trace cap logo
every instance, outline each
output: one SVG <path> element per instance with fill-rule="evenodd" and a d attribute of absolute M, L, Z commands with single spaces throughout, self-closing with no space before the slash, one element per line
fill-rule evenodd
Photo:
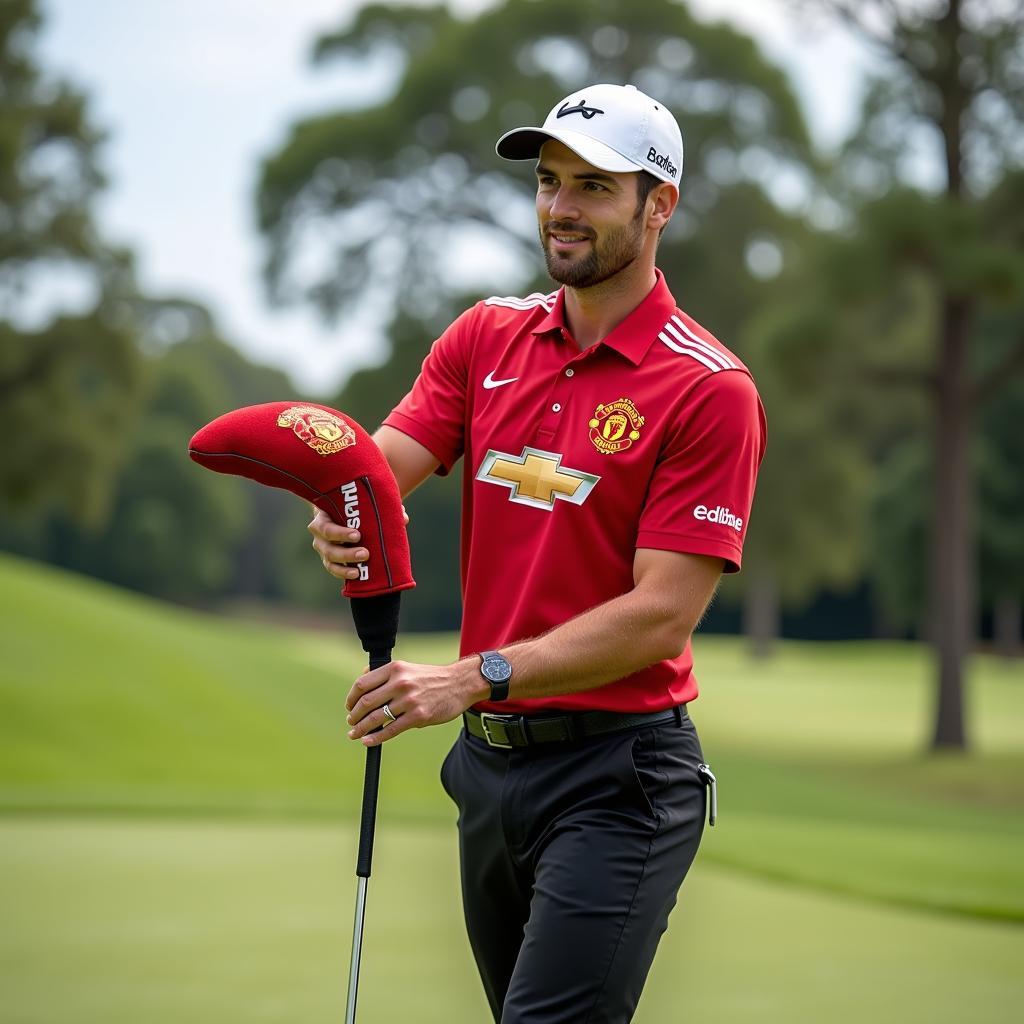
<path fill-rule="evenodd" d="M 605 112 L 599 108 L 587 106 L 585 99 L 581 99 L 577 105 L 570 107 L 566 102 L 558 111 L 555 117 L 560 118 L 574 114 L 579 113 L 588 121 L 598 114 L 604 114 Z"/>
<path fill-rule="evenodd" d="M 658 154 L 655 148 L 651 146 L 647 155 L 647 160 L 651 163 L 665 171 L 669 175 L 674 178 L 677 173 L 677 168 L 672 162 L 668 155 L 662 155 Z"/>

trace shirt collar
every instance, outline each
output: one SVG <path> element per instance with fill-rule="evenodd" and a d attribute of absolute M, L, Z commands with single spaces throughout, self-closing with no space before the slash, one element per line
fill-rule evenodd
<path fill-rule="evenodd" d="M 599 344 L 612 348 L 636 365 L 640 364 L 657 336 L 676 309 L 676 303 L 660 270 L 656 270 L 656 284 L 637 307 L 608 335 Z M 565 317 L 565 287 L 558 291 L 554 306 L 547 316 L 530 332 L 535 335 L 564 330 L 569 333 Z"/>

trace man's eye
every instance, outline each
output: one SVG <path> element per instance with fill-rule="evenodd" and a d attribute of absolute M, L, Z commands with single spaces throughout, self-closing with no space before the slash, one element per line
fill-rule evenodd
<path fill-rule="evenodd" d="M 555 183 L 555 179 L 550 176 L 543 176 L 538 179 L 538 184 L 542 186 L 550 186 Z"/>
<path fill-rule="evenodd" d="M 593 181 L 587 181 L 584 185 L 584 189 L 591 191 L 604 191 L 604 186 L 597 182 Z"/>

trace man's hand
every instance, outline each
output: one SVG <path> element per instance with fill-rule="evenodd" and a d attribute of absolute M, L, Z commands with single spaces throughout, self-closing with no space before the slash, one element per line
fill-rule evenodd
<path fill-rule="evenodd" d="M 489 686 L 480 674 L 477 659 L 469 658 L 449 665 L 437 666 L 396 661 L 364 674 L 355 681 L 346 700 L 351 739 L 359 739 L 367 746 L 378 745 L 409 729 L 452 721 L 473 704 L 489 697 Z M 386 703 L 397 721 L 392 722 L 382 709 Z"/>
<path fill-rule="evenodd" d="M 358 578 L 358 569 L 352 568 L 370 557 L 366 549 L 359 546 L 360 532 L 336 523 L 325 513 L 314 506 L 312 510 L 314 517 L 307 527 L 313 536 L 312 546 L 317 552 L 326 571 L 335 577 L 344 580 Z M 423 445 L 394 428 L 382 425 L 373 436 L 396 478 L 401 496 L 405 498 L 440 466 L 439 460 Z M 403 507 L 406 526 L 410 520 Z"/>
<path fill-rule="evenodd" d="M 358 569 L 351 567 L 368 560 L 369 552 L 364 548 L 359 546 L 360 535 L 357 531 L 334 522 L 326 513 L 314 506 L 315 515 L 307 528 L 313 536 L 312 546 L 317 552 L 326 571 L 336 578 L 343 579 L 354 579 L 358 577 Z M 403 505 L 404 523 L 408 526 L 409 518 Z"/>

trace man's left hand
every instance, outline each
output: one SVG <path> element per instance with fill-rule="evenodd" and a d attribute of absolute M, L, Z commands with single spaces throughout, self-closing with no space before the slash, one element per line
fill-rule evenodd
<path fill-rule="evenodd" d="M 361 740 L 365 746 L 378 745 L 409 729 L 444 723 L 453 720 L 474 703 L 487 698 L 489 689 L 479 672 L 478 660 L 465 659 L 453 664 L 441 666 L 394 661 L 380 668 L 365 673 L 354 682 L 346 701 L 350 729 L 348 738 Z M 392 722 L 383 709 L 386 704 L 396 720 Z"/>

